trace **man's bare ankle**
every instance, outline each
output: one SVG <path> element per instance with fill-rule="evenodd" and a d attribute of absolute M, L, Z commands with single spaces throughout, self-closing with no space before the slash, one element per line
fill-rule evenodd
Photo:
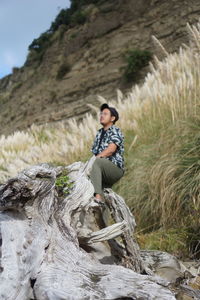
<path fill-rule="evenodd" d="M 95 194 L 95 198 L 100 201 L 103 201 L 103 199 L 101 195 L 99 194 Z"/>

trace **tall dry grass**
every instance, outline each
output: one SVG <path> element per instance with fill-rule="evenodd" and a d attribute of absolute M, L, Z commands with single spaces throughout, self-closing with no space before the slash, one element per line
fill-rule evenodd
<path fill-rule="evenodd" d="M 47 124 L 39 126 L 33 124 L 27 131 L 16 131 L 11 135 L 6 138 L 3 134 L 0 138 L 0 181 L 3 182 L 12 176 L 16 176 L 18 172 L 31 165 L 44 162 L 57 164 L 66 165 L 76 160 L 84 159 L 83 155 L 86 149 L 90 147 L 92 138 L 95 134 L 98 127 L 98 123 L 89 113 L 82 122 L 78 124 L 76 120 L 74 119 L 69 120 L 67 124 L 61 122 L 53 126 Z"/>
<path fill-rule="evenodd" d="M 200 173 L 200 89 L 200 22 L 195 26 L 187 25 L 190 41 L 189 46 L 183 45 L 176 54 L 168 54 L 161 44 L 160 48 L 165 58 L 161 62 L 155 57 L 151 67 L 151 72 L 148 73 L 142 86 L 135 85 L 125 97 L 118 89 L 116 100 L 107 101 L 118 109 L 120 113 L 120 119 L 117 125 L 122 128 L 126 138 L 126 174 L 116 186 L 116 190 L 122 194 L 137 216 L 138 223 L 141 227 L 156 228 L 178 224 L 198 223 L 200 207 L 199 185 Z M 94 136 L 99 125 L 98 119 L 88 114 L 84 120 L 79 124 L 74 120 L 69 121 L 68 125 L 61 123 L 54 127 L 33 125 L 29 130 L 22 132 L 16 132 L 7 138 L 0 136 L 0 181 L 4 181 L 8 178 L 15 175 L 22 169 L 30 165 L 43 162 L 50 162 L 67 165 L 75 160 L 83 160 L 91 155 L 89 151 Z M 103 97 L 99 96 L 100 103 L 106 101 Z M 154 37 L 155 42 L 159 45 L 159 41 Z"/>
<path fill-rule="evenodd" d="M 124 104 L 120 103 L 120 110 L 128 108 L 127 118 L 134 120 L 133 130 L 127 131 L 128 147 L 128 152 L 126 156 L 127 166 L 127 176 L 117 185 L 117 190 L 125 197 L 138 219 L 138 223 L 141 227 L 154 228 L 176 226 L 188 226 L 199 228 L 200 224 L 200 195 L 199 191 L 200 181 L 200 62 L 200 22 L 195 26 L 187 25 L 191 45 L 182 47 L 177 54 L 163 54 L 167 57 L 162 61 L 158 61 L 155 57 L 155 63 L 151 67 L 151 73 L 148 74 L 142 87 L 133 87 L 132 91 Z M 134 133 L 134 138 L 131 146 L 131 137 Z"/>

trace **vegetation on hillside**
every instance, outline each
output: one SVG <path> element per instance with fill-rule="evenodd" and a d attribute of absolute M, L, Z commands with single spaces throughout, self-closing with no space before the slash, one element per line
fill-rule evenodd
<path fill-rule="evenodd" d="M 57 78 L 57 80 L 61 80 L 71 69 L 71 67 L 69 63 L 67 62 L 66 62 L 61 65 L 60 66 L 57 72 L 56 80 Z"/>
<path fill-rule="evenodd" d="M 60 26 L 65 26 L 65 30 L 69 29 L 69 28 L 74 26 L 77 24 L 84 24 L 87 20 L 87 16 L 88 18 L 87 12 L 84 11 L 84 6 L 91 4 L 100 4 L 106 1 L 104 0 L 71 0 L 71 3 L 70 8 L 62 9 L 60 11 L 53 22 L 51 24 L 50 28 L 46 31 L 41 34 L 38 38 L 35 38 L 29 46 L 28 48 L 29 52 L 30 50 L 29 57 L 31 56 L 32 60 L 36 60 L 40 62 L 46 50 L 49 46 L 51 43 L 52 37 L 54 33 L 58 30 Z"/>
<path fill-rule="evenodd" d="M 139 71 L 140 73 L 141 69 L 148 65 L 150 60 L 152 59 L 152 55 L 150 51 L 146 50 L 134 49 L 129 49 L 124 55 L 124 57 L 127 63 L 127 65 L 125 68 L 124 72 L 124 76 L 127 82 L 132 82 L 137 80 L 139 76 Z"/>
<path fill-rule="evenodd" d="M 92 4 L 100 4 L 106 1 L 104 0 L 71 0 L 71 4 L 70 8 L 64 9 L 62 9 L 56 17 L 54 21 L 53 21 L 49 30 L 53 32 L 55 32 L 59 27 L 59 26 L 63 24 L 68 26 L 73 25 L 77 23 L 79 24 L 83 24 L 86 21 L 87 17 L 82 8 L 87 5 Z"/>
<path fill-rule="evenodd" d="M 190 47 L 180 48 L 179 53 L 169 54 L 164 50 L 165 59 L 161 61 L 155 58 L 154 64 L 150 63 L 152 73 L 148 73 L 142 86 L 135 85 L 130 93 L 125 98 L 119 90 L 117 103 L 109 103 L 117 107 L 120 113 L 120 119 L 117 125 L 122 128 L 126 139 L 125 151 L 126 171 L 125 176 L 114 186 L 115 190 L 124 197 L 136 217 L 139 233 L 150 235 L 154 231 L 158 241 L 173 231 L 174 238 L 168 241 L 172 244 L 165 246 L 173 252 L 175 241 L 180 242 L 175 251 L 179 251 L 181 243 L 187 250 L 187 254 L 198 258 L 200 254 L 199 235 L 200 221 L 200 195 L 199 191 L 200 177 L 200 87 L 200 23 L 196 26 L 187 26 L 190 38 Z M 1 181 L 5 181 L 8 177 L 14 176 L 22 169 L 36 163 L 47 162 L 66 165 L 78 160 L 84 161 L 91 156 L 89 150 L 99 124 L 98 119 L 88 114 L 84 120 L 79 124 L 74 120 L 69 121 L 68 125 L 58 124 L 53 127 L 49 125 L 41 126 L 33 126 L 25 132 L 16 132 L 9 137 L 0 136 L 0 173 Z M 182 237 L 176 239 L 178 232 Z M 102 102 L 107 101 L 100 96 Z"/>

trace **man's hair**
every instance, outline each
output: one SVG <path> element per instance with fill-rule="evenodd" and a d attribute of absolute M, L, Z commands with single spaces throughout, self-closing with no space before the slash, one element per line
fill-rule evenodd
<path fill-rule="evenodd" d="M 115 120 L 113 122 L 114 125 L 115 123 L 119 118 L 119 115 L 117 111 L 114 107 L 110 107 L 107 103 L 105 103 L 101 105 L 100 110 L 101 111 L 103 111 L 105 109 L 109 109 L 112 117 L 113 115 L 115 118 Z"/>

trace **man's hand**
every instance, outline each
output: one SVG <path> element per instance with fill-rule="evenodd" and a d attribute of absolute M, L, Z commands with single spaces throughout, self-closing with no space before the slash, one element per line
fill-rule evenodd
<path fill-rule="evenodd" d="M 107 148 L 102 151 L 102 152 L 95 156 L 98 157 L 108 157 L 112 155 L 117 149 L 117 145 L 114 143 L 110 143 L 112 144 L 109 144 Z"/>

